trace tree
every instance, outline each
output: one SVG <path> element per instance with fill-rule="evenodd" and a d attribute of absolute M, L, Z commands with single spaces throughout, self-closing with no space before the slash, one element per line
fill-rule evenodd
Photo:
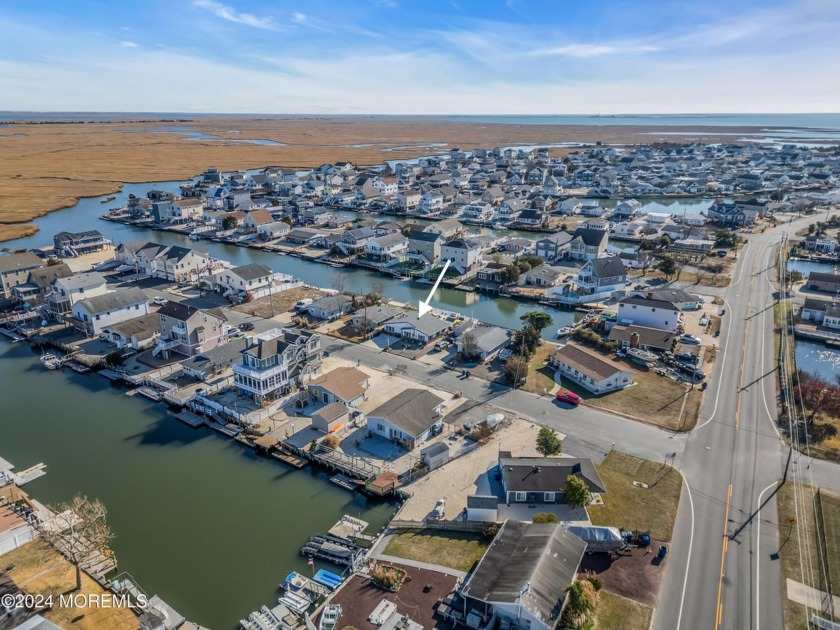
<path fill-rule="evenodd" d="M 285 217 L 282 217 L 281 221 L 287 223 L 290 227 L 293 225 L 293 221 L 291 217 L 287 216 L 283 216 Z"/>
<path fill-rule="evenodd" d="M 236 228 L 238 224 L 237 218 L 233 216 L 227 216 L 222 219 L 222 226 L 223 230 L 231 230 Z"/>
<path fill-rule="evenodd" d="M 512 284 L 516 282 L 519 278 L 521 274 L 518 265 L 512 264 L 504 268 L 501 272 L 501 279 L 503 284 Z"/>
<path fill-rule="evenodd" d="M 538 256 L 534 255 L 530 255 L 526 254 L 521 256 L 517 259 L 517 263 L 523 263 L 528 265 L 528 269 L 532 269 L 540 266 L 544 264 L 544 259 Z M 524 271 L 526 269 L 521 269 Z"/>
<path fill-rule="evenodd" d="M 565 624 L 569 627 L 578 630 L 584 630 L 592 627 L 594 612 L 598 602 L 598 594 L 593 584 L 588 580 L 577 580 L 566 588 L 567 601 L 564 613 Z"/>
<path fill-rule="evenodd" d="M 492 262 L 499 264 L 503 261 L 504 258 L 501 252 L 494 252 L 491 257 Z"/>
<path fill-rule="evenodd" d="M 809 413 L 806 421 L 810 424 L 818 412 L 834 418 L 840 418 L 840 386 L 830 384 L 823 380 L 812 375 L 803 373 L 799 378 L 799 382 L 793 389 L 793 395 L 796 402 L 801 403 Z"/>
<path fill-rule="evenodd" d="M 556 514 L 550 513 L 538 513 L 533 516 L 532 523 L 557 523 L 558 521 Z"/>
<path fill-rule="evenodd" d="M 512 356 L 506 361 L 504 368 L 506 379 L 513 387 L 516 387 L 526 378 L 528 369 L 528 364 L 526 359 L 520 356 Z"/>
<path fill-rule="evenodd" d="M 539 331 L 530 326 L 525 326 L 520 330 L 514 332 L 512 339 L 512 346 L 514 350 L 523 357 L 527 359 L 531 357 L 535 353 L 537 348 L 542 342 Z"/>
<path fill-rule="evenodd" d="M 46 265 L 47 267 L 56 266 L 62 264 L 61 260 L 57 258 L 50 258 L 49 260 L 48 258 Z"/>
<path fill-rule="evenodd" d="M 531 327 L 540 332 L 546 327 L 553 323 L 552 317 L 546 313 L 541 311 L 530 311 L 521 316 L 520 319 L 523 323 L 523 324 Z"/>
<path fill-rule="evenodd" d="M 671 239 L 669 235 L 665 234 L 664 234 L 659 238 L 658 242 L 659 246 L 663 248 L 667 248 L 671 243 Z"/>
<path fill-rule="evenodd" d="M 720 247 L 734 247 L 738 241 L 737 235 L 730 231 L 725 229 L 719 229 L 714 232 L 715 246 Z"/>
<path fill-rule="evenodd" d="M 467 331 L 461 335 L 461 352 L 460 352 L 462 359 L 467 360 L 473 359 L 479 357 L 480 351 L 478 344 L 478 340 L 475 334 L 471 331 Z"/>
<path fill-rule="evenodd" d="M 97 499 L 92 500 L 81 494 L 76 494 L 70 501 L 51 506 L 51 510 L 55 515 L 44 523 L 40 532 L 46 541 L 68 559 L 76 567 L 76 591 L 82 588 L 82 565 L 95 560 L 101 555 L 111 555 L 110 545 L 115 536 L 107 522 L 107 508 Z"/>
<path fill-rule="evenodd" d="M 676 261 L 670 256 L 664 256 L 661 260 L 657 266 L 657 269 L 663 273 L 668 279 L 673 276 L 677 269 Z"/>
<path fill-rule="evenodd" d="M 565 503 L 580 507 L 584 507 L 590 503 L 591 499 L 590 491 L 584 480 L 577 476 L 573 475 L 568 475 L 565 488 Z"/>
<path fill-rule="evenodd" d="M 120 367 L 124 364 L 124 358 L 121 353 L 114 351 L 105 356 L 104 362 L 107 366 L 112 369 Z"/>
<path fill-rule="evenodd" d="M 545 457 L 562 454 L 562 441 L 554 430 L 548 427 L 542 427 L 539 432 L 536 439 L 536 450 Z"/>

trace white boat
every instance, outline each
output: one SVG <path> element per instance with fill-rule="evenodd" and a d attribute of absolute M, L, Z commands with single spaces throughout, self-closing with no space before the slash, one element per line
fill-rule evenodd
<path fill-rule="evenodd" d="M 574 327 L 570 326 L 562 326 L 557 332 L 557 336 L 561 338 L 571 335 L 574 331 Z"/>
<path fill-rule="evenodd" d="M 56 355 L 52 353 L 44 353 L 40 358 L 41 363 L 45 367 L 50 370 L 54 370 L 61 367 L 62 363 L 60 358 Z"/>
<path fill-rule="evenodd" d="M 278 603 L 285 605 L 290 610 L 300 615 L 304 613 L 311 605 L 311 601 L 306 598 L 291 592 L 287 592 L 283 596 L 278 599 Z"/>
<path fill-rule="evenodd" d="M 497 222 L 491 225 L 492 228 L 498 230 L 502 230 L 507 229 L 507 226 L 501 223 Z"/>
<path fill-rule="evenodd" d="M 337 604 L 329 604 L 325 606 L 319 622 L 319 630 L 335 630 L 342 612 L 341 606 Z"/>
<path fill-rule="evenodd" d="M 201 236 L 199 234 L 195 233 L 191 233 L 189 236 L 189 239 L 193 241 L 197 241 L 201 240 Z"/>

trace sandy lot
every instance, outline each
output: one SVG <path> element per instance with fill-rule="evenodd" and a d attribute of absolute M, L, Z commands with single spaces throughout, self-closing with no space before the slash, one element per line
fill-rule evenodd
<path fill-rule="evenodd" d="M 499 450 L 511 451 L 514 455 L 538 455 L 535 450 L 535 441 L 539 427 L 523 420 L 515 420 L 495 434 L 488 443 L 432 472 L 414 483 L 403 488 L 413 496 L 406 501 L 396 518 L 408 520 L 423 520 L 432 511 L 437 500 L 442 498 L 446 499 L 446 512 L 448 521 L 456 518 L 466 506 L 466 496 L 478 493 L 486 494 L 489 489 L 487 471 L 497 463 Z"/>

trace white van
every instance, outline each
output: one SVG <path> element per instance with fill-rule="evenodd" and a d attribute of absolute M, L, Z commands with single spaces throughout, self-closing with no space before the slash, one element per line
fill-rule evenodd
<path fill-rule="evenodd" d="M 313 299 L 309 298 L 305 298 L 295 303 L 295 309 L 299 311 L 304 309 L 313 303 Z"/>

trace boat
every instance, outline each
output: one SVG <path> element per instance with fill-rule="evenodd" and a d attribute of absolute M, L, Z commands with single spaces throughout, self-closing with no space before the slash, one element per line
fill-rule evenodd
<path fill-rule="evenodd" d="M 501 223 L 497 222 L 493 224 L 492 223 L 492 228 L 498 230 L 502 230 L 507 229 L 507 226 Z"/>
<path fill-rule="evenodd" d="M 110 196 L 100 201 L 102 204 L 110 202 L 116 199 L 116 196 Z"/>
<path fill-rule="evenodd" d="M 561 338 L 571 335 L 574 331 L 574 327 L 570 326 L 562 326 L 557 332 L 557 336 Z"/>
<path fill-rule="evenodd" d="M 643 364 L 656 363 L 658 360 L 658 356 L 651 352 L 637 348 L 628 348 L 627 354 L 633 362 Z"/>
<path fill-rule="evenodd" d="M 62 363 L 61 359 L 56 355 L 52 353 L 45 353 L 39 358 L 43 366 L 50 370 L 54 370 L 61 367 Z"/>
<path fill-rule="evenodd" d="M 199 234 L 195 233 L 191 233 L 189 236 L 189 239 L 193 241 L 197 241 L 201 240 L 201 236 Z"/>
<path fill-rule="evenodd" d="M 286 577 L 281 585 L 282 588 L 288 592 L 296 592 L 300 591 L 306 587 L 309 581 L 306 577 L 292 570 Z"/>
<path fill-rule="evenodd" d="M 336 590 L 343 580 L 340 576 L 324 569 L 319 569 L 313 577 L 312 579 L 317 583 L 327 587 L 331 590 Z"/>
<path fill-rule="evenodd" d="M 335 630 L 342 612 L 342 608 L 341 605 L 335 604 L 327 604 L 325 607 L 320 619 L 318 628 L 321 630 Z"/>
<path fill-rule="evenodd" d="M 308 599 L 300 595 L 288 591 L 278 599 L 278 603 L 285 605 L 288 609 L 297 614 L 303 614 L 310 606 L 312 602 Z"/>

